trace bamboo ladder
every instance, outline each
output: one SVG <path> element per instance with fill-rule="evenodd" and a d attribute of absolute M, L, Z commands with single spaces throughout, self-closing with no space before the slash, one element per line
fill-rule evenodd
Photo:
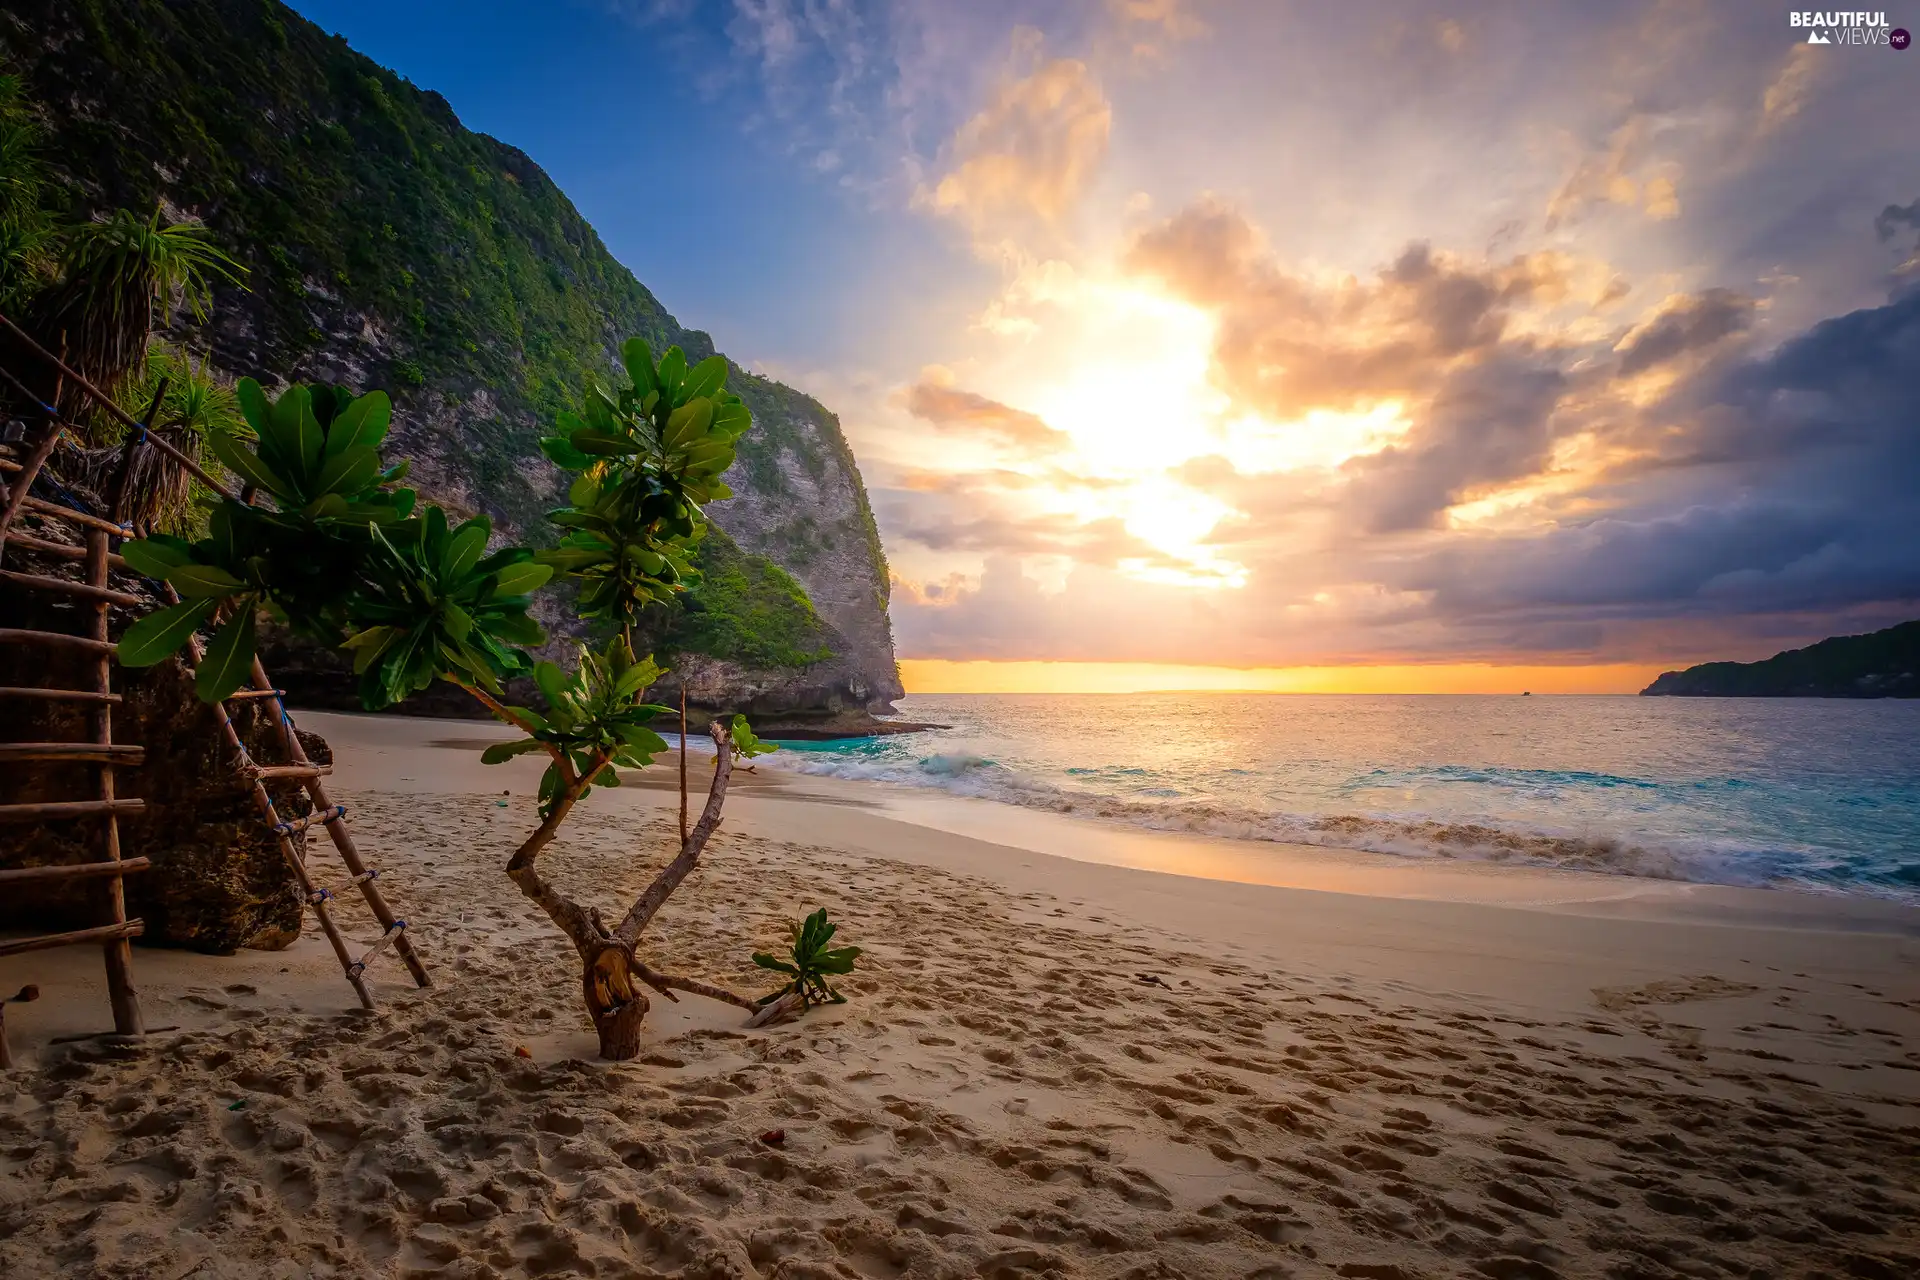
<path fill-rule="evenodd" d="M 0 742 L 0 762 L 44 761 L 89 764 L 96 768 L 96 798 L 73 801 L 0 805 L 0 823 L 96 818 L 101 824 L 101 861 L 0 870 L 0 887 L 54 880 L 96 879 L 104 881 L 108 923 L 96 927 L 0 942 L 0 957 L 68 945 L 101 944 L 116 1036 L 142 1036 L 145 1028 L 133 979 L 130 939 L 144 932 L 144 921 L 127 918 L 123 877 L 149 868 L 147 858 L 122 858 L 118 816 L 145 808 L 143 800 L 115 796 L 115 769 L 143 764 L 144 748 L 112 742 L 112 705 L 122 700 L 111 688 L 114 646 L 109 639 L 109 613 L 114 606 L 140 607 L 141 598 L 109 588 L 108 570 L 123 563 L 109 548 L 110 540 L 131 536 L 128 529 L 110 520 L 34 497 L 29 492 L 66 426 L 53 408 L 29 396 L 28 407 L 44 415 L 43 433 L 21 459 L 0 459 L 0 492 L 6 496 L 0 515 L 0 559 L 9 543 L 61 558 L 85 561 L 85 582 L 1 569 L 0 579 L 19 587 L 76 596 L 86 602 L 87 636 L 22 628 L 0 628 L 0 643 L 71 650 L 93 656 L 92 689 L 0 687 L 0 698 L 81 702 L 91 705 L 92 742 Z M 87 541 L 84 549 L 9 531 L 15 519 L 24 509 L 79 525 Z M 115 484 L 116 506 L 125 487 L 133 449 L 130 441 Z M 11 1057 L 0 1021 L 0 1067 L 11 1066 Z M 163 381 L 147 419 L 150 425 L 166 388 Z M 36 999 L 38 989 L 27 987 L 16 1000 Z M 24 393 L 26 389 L 8 373 L 5 379 Z"/>
<path fill-rule="evenodd" d="M 371 1009 L 375 1002 L 364 978 L 368 965 L 390 946 L 406 966 L 417 987 L 431 987 L 431 978 L 407 934 L 408 923 L 394 914 L 377 883 L 379 870 L 366 866 L 347 826 L 345 805 L 334 804 L 320 780 L 331 768 L 312 763 L 301 744 L 283 700 L 256 656 L 252 668 L 253 688 L 236 692 L 214 707 L 223 737 L 235 756 L 235 767 L 251 785 L 254 801 L 339 961 L 362 1006 Z M 381 937 L 356 958 L 333 918 L 329 904 L 337 899 L 330 889 L 316 883 L 293 836 L 317 824 L 327 831 L 348 873 L 382 928 Z M 0 324 L 32 351 L 48 361 L 104 409 L 135 431 L 122 473 L 130 466 L 133 449 L 143 444 L 159 450 L 221 496 L 251 502 L 250 489 L 237 496 L 187 456 L 131 418 L 100 391 L 33 340 L 4 315 Z M 265 701 L 278 721 L 278 735 L 290 763 L 278 765 L 253 761 L 234 723 L 228 702 Z M 281 817 L 268 784 L 291 782 L 306 793 L 312 810 L 307 816 L 287 821 Z M 193 669 L 205 655 L 197 635 L 189 643 Z M 160 585 L 170 603 L 180 599 L 169 584 Z"/>

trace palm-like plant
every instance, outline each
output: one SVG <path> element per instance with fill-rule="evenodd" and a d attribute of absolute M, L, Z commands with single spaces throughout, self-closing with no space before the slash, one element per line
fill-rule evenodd
<path fill-rule="evenodd" d="M 827 981 L 828 977 L 852 973 L 855 961 L 862 953 L 859 947 L 832 948 L 830 944 L 838 926 L 828 921 L 824 906 L 805 918 L 803 923 L 789 925 L 790 949 L 785 959 L 758 951 L 751 957 L 757 966 L 791 976 L 788 984 L 760 999 L 757 1004 L 763 1007 L 791 993 L 797 993 L 804 1004 L 844 1003 L 845 999 Z"/>
<path fill-rule="evenodd" d="M 124 383 L 117 399 L 130 416 L 143 419 L 160 399 L 152 424 L 153 433 L 197 463 L 202 456 L 202 441 L 212 434 L 251 434 L 233 388 L 213 371 L 209 360 L 157 340 L 149 345 L 143 368 Z M 129 463 L 117 518 L 136 527 L 179 533 L 191 524 L 195 485 L 186 470 L 156 449 L 137 449 Z M 113 445 L 78 451 L 73 478 L 98 493 L 109 493 L 124 461 L 120 440 Z"/>
<path fill-rule="evenodd" d="M 158 206 L 147 219 L 121 209 L 104 219 L 71 228 L 62 238 L 59 281 L 35 299 L 32 326 L 50 349 L 64 349 L 66 362 L 98 386 L 114 393 L 142 366 L 157 307 L 184 303 L 196 320 L 204 319 L 215 280 L 240 285 L 246 270 L 213 242 L 208 229 L 196 221 L 165 222 Z M 70 420 L 84 397 L 77 387 L 62 393 L 72 401 L 58 406 Z"/>

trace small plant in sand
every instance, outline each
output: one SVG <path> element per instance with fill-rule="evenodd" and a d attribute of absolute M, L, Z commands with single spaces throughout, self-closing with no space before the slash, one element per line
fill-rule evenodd
<path fill-rule="evenodd" d="M 354 397 L 334 388 L 290 387 L 273 401 L 250 379 L 237 384 L 238 404 L 255 439 L 215 433 L 209 447 L 247 489 L 214 505 L 207 537 L 194 542 L 156 535 L 123 548 L 129 565 L 174 586 L 183 601 L 132 626 L 119 646 L 123 663 L 148 666 L 176 652 L 201 627 L 217 628 L 196 680 L 200 697 L 213 702 L 231 695 L 253 670 L 256 617 L 262 609 L 300 632 L 351 651 L 364 705 L 379 710 L 442 680 L 457 684 L 526 736 L 486 751 L 489 764 L 532 752 L 550 757 L 540 790 L 540 824 L 515 851 L 505 871 L 570 939 L 580 959 L 583 1000 L 607 1059 L 633 1058 L 648 1002 L 641 989 L 694 992 L 747 1009 L 755 1025 L 802 1010 L 825 984 L 800 983 L 760 1001 L 699 980 L 658 972 L 639 958 L 638 938 L 693 869 L 719 821 L 735 761 L 770 751 L 738 716 L 711 721 L 716 757 L 705 808 L 690 828 L 683 819 L 679 852 L 613 925 L 541 876 L 539 860 L 576 804 L 667 750 L 650 724 L 668 711 L 641 699 L 663 672 L 631 646 L 640 612 L 693 584 L 692 551 L 705 530 L 704 503 L 731 495 L 722 478 L 751 419 L 742 401 L 723 390 L 728 367 L 717 355 L 690 367 L 677 346 L 656 361 L 642 340 L 622 346 L 627 386 L 589 389 L 582 414 L 560 414 L 558 434 L 541 441 L 547 457 L 573 474 L 566 505 L 549 514 L 565 535 L 552 549 L 486 548 L 493 529 L 485 517 L 458 523 L 399 484 L 406 466 L 386 467 L 380 454 L 392 411 L 383 392 Z M 529 595 L 555 575 L 577 582 L 581 615 L 612 625 L 615 635 L 598 649 L 582 645 L 572 673 L 526 652 L 545 638 L 528 613 Z M 530 673 L 545 698 L 545 713 L 505 705 L 504 681 Z M 838 973 L 837 960 L 813 957 L 811 975 Z"/>
<path fill-rule="evenodd" d="M 755 965 L 787 975 L 792 979 L 787 986 L 762 998 L 758 1003 L 764 1007 L 790 994 L 797 994 L 803 1004 L 844 1003 L 846 998 L 833 989 L 825 979 L 851 973 L 862 949 L 855 947 L 831 948 L 830 943 L 839 926 L 828 921 L 824 906 L 807 917 L 802 923 L 790 925 L 791 948 L 786 959 L 762 952 L 753 953 Z"/>

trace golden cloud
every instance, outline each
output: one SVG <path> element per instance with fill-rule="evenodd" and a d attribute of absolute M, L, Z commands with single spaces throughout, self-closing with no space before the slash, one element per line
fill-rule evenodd
<path fill-rule="evenodd" d="M 1112 123 L 1111 106 L 1086 63 L 1072 59 L 1039 60 L 1039 35 L 1025 29 L 1016 34 L 1015 61 L 1032 65 L 1028 73 L 1004 80 L 988 105 L 958 129 L 948 148 L 951 167 L 935 185 L 916 192 L 916 203 L 966 224 L 978 240 L 987 241 L 1025 224 L 1055 224 L 1073 208 L 1106 155 Z"/>

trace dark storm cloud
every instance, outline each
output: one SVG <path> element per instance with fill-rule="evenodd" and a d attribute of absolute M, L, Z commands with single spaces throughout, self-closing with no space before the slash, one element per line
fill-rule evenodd
<path fill-rule="evenodd" d="M 1532 475 L 1543 467 L 1553 444 L 1551 421 L 1567 380 L 1560 370 L 1517 351 L 1458 369 L 1442 382 L 1429 409 L 1420 415 L 1406 442 L 1350 462 L 1345 469 L 1352 478 L 1351 503 L 1366 530 L 1388 532 L 1426 527 L 1475 486 Z"/>
<path fill-rule="evenodd" d="M 1679 296 L 1670 300 L 1649 320 L 1633 329 L 1615 348 L 1621 357 L 1619 372 L 1630 377 L 1694 350 L 1705 349 L 1749 328 L 1755 308 L 1754 300 L 1726 289 L 1714 288 L 1695 296 Z"/>
<path fill-rule="evenodd" d="M 1690 416 L 1674 429 L 1665 488 L 1683 500 L 1647 495 L 1638 508 L 1534 536 L 1474 540 L 1438 549 L 1409 567 L 1400 585 L 1431 592 L 1442 614 L 1465 615 L 1545 608 L 1647 617 L 1678 613 L 1786 613 L 1920 602 L 1920 340 L 1920 290 L 1822 323 L 1770 354 L 1722 372 L 1710 387 L 1687 389 L 1674 403 Z"/>

